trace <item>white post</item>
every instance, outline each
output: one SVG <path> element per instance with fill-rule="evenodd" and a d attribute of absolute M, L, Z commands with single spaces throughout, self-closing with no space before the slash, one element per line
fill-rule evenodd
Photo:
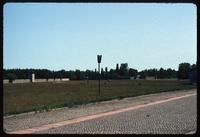
<path fill-rule="evenodd" d="M 32 82 L 35 82 L 35 74 L 33 72 L 31 79 Z"/>

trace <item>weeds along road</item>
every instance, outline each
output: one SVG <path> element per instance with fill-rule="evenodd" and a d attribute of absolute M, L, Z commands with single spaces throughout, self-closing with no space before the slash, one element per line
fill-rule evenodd
<path fill-rule="evenodd" d="M 106 109 L 105 105 L 116 107 L 116 105 L 122 104 L 123 101 L 126 106 L 119 107 L 118 109 L 112 110 L 107 109 L 107 111 L 97 113 L 89 114 L 81 117 L 81 115 L 77 118 L 60 121 L 49 124 L 38 125 L 34 127 L 33 125 L 29 125 L 20 131 L 20 127 L 13 129 L 13 131 L 7 133 L 18 133 L 55 134 L 119 134 L 181 134 L 194 133 L 197 128 L 197 103 L 196 90 L 191 90 L 186 92 L 176 92 L 157 94 L 134 98 L 135 102 L 129 103 L 134 99 L 132 98 L 128 99 L 119 101 L 119 104 L 115 103 L 118 101 L 111 103 L 111 102 L 103 104 L 99 106 L 95 104 L 94 105 L 93 109 L 89 107 L 85 107 L 86 111 L 88 110 L 88 114 L 92 110 L 99 109 L 101 107 Z M 12 122 L 18 123 L 18 126 L 28 124 L 25 121 L 26 116 L 21 116 L 23 117 L 5 119 L 4 128 L 7 127 L 7 130 L 9 130 L 9 119 Z M 38 117 L 34 119 L 29 118 L 29 122 L 32 122 L 38 118 L 39 114 L 36 114 L 31 117 Z M 76 110 L 76 114 L 80 112 L 81 111 Z M 24 123 L 20 123 L 20 118 Z M 125 100 L 128 103 L 126 105 Z M 66 112 L 65 115 L 69 115 Z M 48 115 L 49 112 L 45 114 Z M 30 129 L 26 128 L 29 127 Z"/>

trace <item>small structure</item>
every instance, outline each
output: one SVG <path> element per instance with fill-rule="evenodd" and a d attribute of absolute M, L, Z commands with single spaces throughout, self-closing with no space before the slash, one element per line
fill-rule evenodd
<path fill-rule="evenodd" d="M 137 74 L 136 79 L 140 79 L 140 77 L 142 76 L 138 75 Z"/>
<path fill-rule="evenodd" d="M 35 75 L 36 74 L 32 73 L 31 78 L 31 82 L 35 82 Z"/>

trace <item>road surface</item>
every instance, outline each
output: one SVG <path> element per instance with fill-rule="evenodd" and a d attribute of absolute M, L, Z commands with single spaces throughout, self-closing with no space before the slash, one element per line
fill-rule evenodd
<path fill-rule="evenodd" d="M 196 99 L 197 99 L 195 95 L 175 100 L 158 104 L 137 109 L 103 117 L 85 121 L 78 123 L 65 126 L 42 131 L 35 133 L 62 134 L 185 134 L 195 132 L 197 127 L 197 110 Z"/>

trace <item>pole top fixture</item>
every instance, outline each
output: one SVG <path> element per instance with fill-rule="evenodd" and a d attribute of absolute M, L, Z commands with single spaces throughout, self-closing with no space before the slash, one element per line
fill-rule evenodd
<path fill-rule="evenodd" d="M 97 55 L 97 62 L 100 63 L 101 63 L 101 61 L 102 55 Z"/>

